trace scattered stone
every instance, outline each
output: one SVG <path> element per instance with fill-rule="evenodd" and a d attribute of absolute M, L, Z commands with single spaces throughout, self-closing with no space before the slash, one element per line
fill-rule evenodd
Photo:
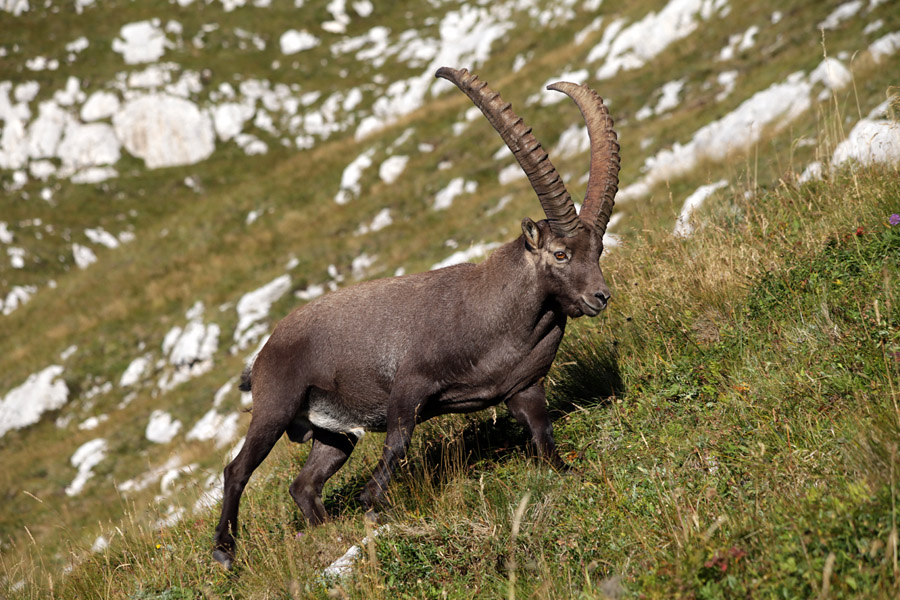
<path fill-rule="evenodd" d="M 514 163 L 501 169 L 498 175 L 498 180 L 501 185 L 507 185 L 513 182 L 521 180 L 526 178 L 526 175 L 518 163 Z"/>
<path fill-rule="evenodd" d="M 394 183 L 399 177 L 405 169 L 409 160 L 408 156 L 395 155 L 390 157 L 383 161 L 379 167 L 379 178 L 385 183 L 389 185 Z"/>
<path fill-rule="evenodd" d="M 0 11 L 8 12 L 17 17 L 28 11 L 30 7 L 28 0 L 0 0 Z"/>
<path fill-rule="evenodd" d="M 299 31 L 291 29 L 281 35 L 279 41 L 281 52 L 286 55 L 291 55 L 302 51 L 311 49 L 317 46 L 321 43 L 317 37 L 304 30 Z"/>
<path fill-rule="evenodd" d="M 217 106 L 212 109 L 212 114 L 216 133 L 221 141 L 226 141 L 233 138 L 241 132 L 245 123 L 254 116 L 256 111 L 252 101 L 243 103 L 231 102 L 227 102 Z"/>
<path fill-rule="evenodd" d="M 118 176 L 118 172 L 113 167 L 90 167 L 79 172 L 71 176 L 70 181 L 76 184 L 96 184 Z"/>
<path fill-rule="evenodd" d="M 143 159 L 149 169 L 171 166 L 193 164 L 209 157 L 215 148 L 215 137 L 212 120 L 207 113 L 200 111 L 196 104 L 188 100 L 163 94 L 148 94 L 128 102 L 113 118 L 115 133 L 129 153 Z"/>
<path fill-rule="evenodd" d="M 124 25 L 120 31 L 120 37 L 113 40 L 112 50 L 122 55 L 127 64 L 151 63 L 159 60 L 171 44 L 166 38 L 164 33 L 159 27 L 157 19 L 151 21 L 141 21 Z"/>
<path fill-rule="evenodd" d="M 688 237 L 693 233 L 694 229 L 691 219 L 692 214 L 701 207 L 704 201 L 712 195 L 715 191 L 728 185 L 727 180 L 721 180 L 714 183 L 701 186 L 687 197 L 683 205 L 680 213 L 677 219 L 673 234 L 677 237 L 683 238 Z"/>
<path fill-rule="evenodd" d="M 451 180 L 446 187 L 436 193 L 434 202 L 432 208 L 435 210 L 444 210 L 450 207 L 457 196 L 464 194 L 473 194 L 477 189 L 477 182 L 473 181 L 465 181 L 462 177 L 458 177 Z"/>
<path fill-rule="evenodd" d="M 97 258 L 94 252 L 88 247 L 75 243 L 74 242 L 72 250 L 73 257 L 78 268 L 84 269 L 97 261 Z"/>
<path fill-rule="evenodd" d="M 24 269 L 26 252 L 23 248 L 13 247 L 7 247 L 7 253 L 10 259 L 10 266 L 15 269 Z"/>
<path fill-rule="evenodd" d="M 363 224 L 356 230 L 356 236 L 378 231 L 392 224 L 393 222 L 390 212 L 390 209 L 384 208 L 376 214 L 370 224 Z"/>
<path fill-rule="evenodd" d="M 96 553 L 101 552 L 109 546 L 109 542 L 106 537 L 100 534 L 95 540 L 91 548 L 91 552 Z"/>
<path fill-rule="evenodd" d="M 291 275 L 285 274 L 257 289 L 242 296 L 236 306 L 238 317 L 238 324 L 234 333 L 234 339 L 239 349 L 244 349 L 264 333 L 250 327 L 267 317 L 273 303 L 283 296 L 291 287 Z"/>
<path fill-rule="evenodd" d="M 80 494 L 88 480 L 93 476 L 92 469 L 106 457 L 108 446 L 106 440 L 102 438 L 98 438 L 87 442 L 78 448 L 69 461 L 78 471 L 77 475 L 70 485 L 65 488 L 66 495 L 71 497 Z"/>
<path fill-rule="evenodd" d="M 371 148 L 360 155 L 351 162 L 343 171 L 339 190 L 335 197 L 336 204 L 346 204 L 351 200 L 359 196 L 361 191 L 360 180 L 364 171 L 372 165 L 372 158 L 375 152 L 375 148 Z"/>
<path fill-rule="evenodd" d="M 488 243 L 480 242 L 465 250 L 457 251 L 442 261 L 432 265 L 431 270 L 442 268 L 453 265 L 467 262 L 471 260 L 485 255 L 490 251 L 502 245 L 496 242 Z"/>
<path fill-rule="evenodd" d="M 167 412 L 157 409 L 152 412 L 147 426 L 145 430 L 145 436 L 149 441 L 159 444 L 166 444 L 172 441 L 182 427 L 181 422 L 172 418 L 172 416 Z"/>
<path fill-rule="evenodd" d="M 843 22 L 855 16 L 864 4 L 862 0 L 854 0 L 839 5 L 821 22 L 817 25 L 819 29 L 835 29 Z"/>
<path fill-rule="evenodd" d="M 104 123 L 81 124 L 70 120 L 65 130 L 65 134 L 59 145 L 57 154 L 65 167 L 80 169 L 105 165 L 115 164 L 120 158 L 120 143 L 111 125 Z"/>
<path fill-rule="evenodd" d="M 832 158 L 832 165 L 836 166 L 852 161 L 864 166 L 879 164 L 890 166 L 900 165 L 900 123 L 884 119 L 861 119 L 854 127 L 846 139 L 837 146 Z"/>
<path fill-rule="evenodd" d="M 119 99 L 115 94 L 101 90 L 93 93 L 87 99 L 80 111 L 80 116 L 83 121 L 88 122 L 112 117 L 118 110 L 120 106 Z"/>
<path fill-rule="evenodd" d="M 4 315 L 8 315 L 18 308 L 26 304 L 37 290 L 35 286 L 25 285 L 27 286 L 13 286 L 4 299 L 0 296 L 0 312 Z M 2 428 L 2 417 L 0 417 L 0 428 Z"/>
<path fill-rule="evenodd" d="M 363 278 L 371 267 L 375 262 L 378 256 L 371 256 L 364 252 L 356 257 L 351 262 L 351 273 L 354 279 L 358 280 Z"/>
<path fill-rule="evenodd" d="M 51 158 L 56 156 L 58 145 L 66 128 L 73 118 L 57 104 L 52 101 L 40 102 L 38 117 L 30 125 L 28 129 L 28 145 L 27 154 L 32 158 Z"/>
<path fill-rule="evenodd" d="M 37 373 L 30 375 L 24 383 L 9 391 L 0 402 L 0 437 L 4 436 L 8 431 L 25 427 L 37 423 L 44 412 L 59 409 L 67 402 L 69 390 L 61 376 L 65 368 L 59 365 L 51 365 Z"/>
<path fill-rule="evenodd" d="M 215 409 L 211 409 L 202 417 L 186 435 L 185 439 L 189 441 L 193 440 L 200 441 L 204 441 L 215 440 L 215 444 L 216 448 L 220 448 L 232 442 L 237 435 L 237 430 L 239 417 L 239 413 L 232 413 L 225 415 L 218 413 Z"/>

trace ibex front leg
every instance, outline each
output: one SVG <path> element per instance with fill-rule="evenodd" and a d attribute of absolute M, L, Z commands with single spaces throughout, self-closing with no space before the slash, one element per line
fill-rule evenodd
<path fill-rule="evenodd" d="M 571 469 L 559 456 L 552 433 L 552 426 L 547 409 L 545 391 L 541 381 L 515 395 L 506 402 L 511 413 L 516 419 L 530 434 L 539 458 L 547 462 L 554 468 L 561 471 L 567 471 Z"/>
<path fill-rule="evenodd" d="M 359 499 L 366 509 L 368 518 L 377 519 L 377 509 L 384 504 L 384 496 L 393 472 L 397 466 L 406 456 L 416 421 L 419 406 L 418 399 L 414 402 L 405 400 L 412 397 L 420 398 L 423 396 L 398 395 L 395 390 L 392 396 L 390 405 L 387 412 L 386 436 L 382 457 Z"/>

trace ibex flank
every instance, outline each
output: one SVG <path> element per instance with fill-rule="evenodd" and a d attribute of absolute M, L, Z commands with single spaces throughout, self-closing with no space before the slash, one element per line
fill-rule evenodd
<path fill-rule="evenodd" d="M 338 290 L 297 309 L 281 321 L 242 380 L 242 389 L 252 389 L 253 414 L 243 449 L 225 469 L 222 514 L 215 532 L 213 557 L 226 568 L 233 566 L 240 497 L 251 475 L 285 432 L 294 443 L 313 441 L 307 461 L 290 487 L 290 494 L 311 526 L 323 523 L 328 517 L 320 496 L 325 482 L 344 464 L 365 431 L 386 432 L 383 454 L 359 499 L 369 512 L 380 506 L 393 471 L 406 454 L 415 425 L 437 415 L 477 411 L 505 402 L 512 415 L 529 431 L 539 457 L 557 468 L 566 468 L 556 449 L 546 405 L 543 381 L 557 352 L 568 318 L 598 315 L 611 298 L 598 262 L 618 186 L 619 149 L 612 121 L 600 97 L 586 86 L 561 81 L 548 87 L 571 97 L 584 115 L 591 143 L 589 182 L 580 215 L 544 149 L 508 104 L 473 73 L 443 67 L 435 75 L 453 82 L 472 100 L 507 144 L 526 174 L 544 210 L 547 220 L 522 219 L 522 235 L 497 249 L 481 264 L 461 264 L 432 271 L 366 282 Z"/>

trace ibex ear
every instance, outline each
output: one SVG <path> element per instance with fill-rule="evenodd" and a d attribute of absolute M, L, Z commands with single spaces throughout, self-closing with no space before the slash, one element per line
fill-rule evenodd
<path fill-rule="evenodd" d="M 531 251 L 538 251 L 542 246 L 542 234 L 536 223 L 532 219 L 525 217 L 522 222 L 522 230 L 526 241 Z"/>

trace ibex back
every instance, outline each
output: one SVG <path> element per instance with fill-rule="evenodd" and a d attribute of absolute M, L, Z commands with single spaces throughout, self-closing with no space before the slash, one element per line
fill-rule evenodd
<path fill-rule="evenodd" d="M 233 563 L 240 497 L 249 478 L 284 432 L 295 442 L 313 441 L 307 461 L 289 491 L 311 526 L 328 519 L 320 496 L 325 483 L 345 462 L 364 431 L 386 432 L 383 454 L 360 499 L 369 511 L 380 505 L 394 468 L 405 456 L 415 424 L 440 414 L 472 412 L 505 402 L 511 413 L 530 433 L 539 456 L 557 468 L 566 468 L 555 447 L 543 384 L 570 317 L 595 316 L 606 307 L 610 295 L 599 265 L 603 238 L 617 192 L 619 163 L 618 147 L 612 121 L 600 97 L 586 86 L 560 82 L 549 87 L 569 95 L 582 110 L 591 140 L 590 176 L 580 216 L 546 153 L 511 107 L 473 74 L 444 67 L 437 71 L 467 94 L 500 134 L 525 172 L 548 218 L 537 223 L 525 217 L 521 236 L 499 248 L 481 264 L 463 264 L 428 272 L 367 282 L 336 291 L 296 310 L 280 322 L 243 379 L 242 388 L 252 390 L 253 416 L 242 450 L 225 469 L 222 516 L 216 529 L 213 558 L 229 569 Z"/>

